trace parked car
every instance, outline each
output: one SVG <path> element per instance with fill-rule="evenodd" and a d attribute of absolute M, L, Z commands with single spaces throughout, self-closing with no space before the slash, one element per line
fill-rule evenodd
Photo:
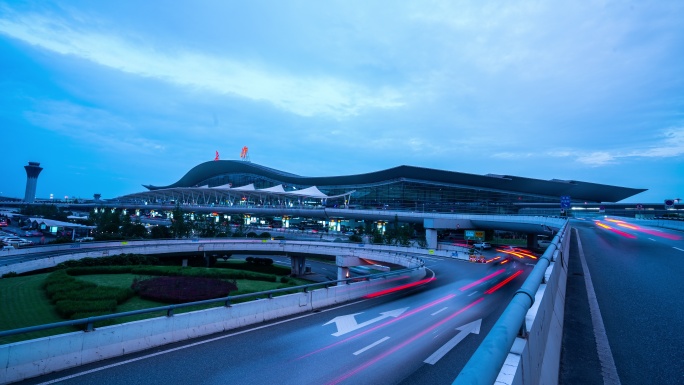
<path fill-rule="evenodd" d="M 486 242 L 477 242 L 479 243 L 475 243 L 473 246 L 478 249 L 489 249 L 491 248 L 491 244 Z"/>
<path fill-rule="evenodd" d="M 6 237 L 2 238 L 2 243 L 6 246 L 16 246 L 24 239 L 22 239 L 18 237 Z"/>
<path fill-rule="evenodd" d="M 34 244 L 34 242 L 29 240 L 22 239 L 17 245 L 18 247 L 22 247 L 33 246 Z"/>
<path fill-rule="evenodd" d="M 83 242 L 94 241 L 94 238 L 92 237 L 83 237 L 79 239 L 76 240 L 79 242 Z"/>
<path fill-rule="evenodd" d="M 6 251 L 15 250 L 15 247 L 10 245 L 5 245 L 1 247 L 2 251 Z"/>

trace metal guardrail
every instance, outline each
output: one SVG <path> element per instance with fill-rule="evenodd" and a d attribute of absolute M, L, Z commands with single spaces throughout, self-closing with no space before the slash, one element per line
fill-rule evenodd
<path fill-rule="evenodd" d="M 291 287 L 260 292 L 244 294 L 200 301 L 165 306 L 97 316 L 74 320 L 65 321 L 10 330 L 0 331 L 0 337 L 8 336 L 51 329 L 67 326 L 71 326 L 86 325 L 86 331 L 90 331 L 94 330 L 94 323 L 96 322 L 119 318 L 136 315 L 160 312 L 166 312 L 167 317 L 173 316 L 175 310 L 194 306 L 218 303 L 223 303 L 225 307 L 231 307 L 231 302 L 241 299 L 253 297 L 265 297 L 272 298 L 274 294 L 303 291 L 305 294 L 310 288 L 317 287 L 323 287 L 327 288 L 338 283 L 344 283 L 349 284 L 354 282 L 369 281 L 373 279 L 403 274 L 412 271 L 423 268 L 423 266 L 389 272 L 374 274 L 361 277 L 347 278 L 340 280 L 329 281 Z"/>
<path fill-rule="evenodd" d="M 532 271 L 476 351 L 471 357 L 454 381 L 453 385 L 489 385 L 494 384 L 500 371 L 503 366 L 516 338 L 520 332 L 526 333 L 524 324 L 526 315 L 534 302 L 536 292 L 543 281 L 545 273 L 556 254 L 561 252 L 559 246 L 568 228 L 568 221 L 553 239 L 551 244 L 540 258 Z"/>

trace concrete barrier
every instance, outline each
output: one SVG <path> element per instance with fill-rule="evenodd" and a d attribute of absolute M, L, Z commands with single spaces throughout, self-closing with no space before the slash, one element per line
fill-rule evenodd
<path fill-rule="evenodd" d="M 287 316 L 308 312 L 348 301 L 424 278 L 427 273 L 423 267 L 399 276 L 393 276 L 324 288 L 304 293 L 297 293 L 221 307 L 143 320 L 122 324 L 98 328 L 90 332 L 77 332 L 58 335 L 4 345 L 0 345 L 0 384 L 6 384 L 89 363 L 176 342 L 272 320 Z"/>
<path fill-rule="evenodd" d="M 572 230 L 568 227 L 562 241 L 562 246 L 554 253 L 554 257 L 545 273 L 544 280 L 535 294 L 534 303 L 527 313 L 524 324 L 526 335 L 517 337 L 496 380 L 496 384 L 518 385 L 527 384 L 552 384 L 557 383 L 562 339 L 564 312 L 567 278 L 569 250 Z"/>

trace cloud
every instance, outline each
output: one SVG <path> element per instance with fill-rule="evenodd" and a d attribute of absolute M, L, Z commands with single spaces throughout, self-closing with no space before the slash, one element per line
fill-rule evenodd
<path fill-rule="evenodd" d="M 83 26 L 83 17 L 75 17 L 71 24 L 63 19 L 51 18 L 35 14 L 18 15 L 3 9 L 5 16 L 0 19 L 0 32 L 29 44 L 64 55 L 70 55 L 127 73 L 155 79 L 184 87 L 191 91 L 199 90 L 224 95 L 230 95 L 255 101 L 269 103 L 280 109 L 305 117 L 324 116 L 341 119 L 361 114 L 366 110 L 396 108 L 404 105 L 402 92 L 390 87 L 370 88 L 330 76 L 300 76 L 256 62 L 244 62 L 233 59 L 184 50 L 173 52 L 142 44 L 143 38 L 126 38 L 112 34 L 109 30 L 101 33 L 93 23 Z"/>
<path fill-rule="evenodd" d="M 106 151 L 122 154 L 146 154 L 164 150 L 165 146 L 159 142 L 140 137 L 138 130 L 127 122 L 108 112 L 95 108 L 85 107 L 62 101 L 47 101 L 39 103 L 33 111 L 25 111 L 24 116 L 32 125 L 46 129 L 80 142 L 88 143 Z"/>
<path fill-rule="evenodd" d="M 527 153 L 507 152 L 498 152 L 500 153 L 495 153 L 490 156 L 494 158 L 505 159 L 512 159 L 529 158 L 534 156 L 537 154 L 531 153 Z"/>
<path fill-rule="evenodd" d="M 660 136 L 661 140 L 646 148 L 617 150 L 612 152 L 606 151 L 598 151 L 587 153 L 578 152 L 580 155 L 575 159 L 580 163 L 595 167 L 618 163 L 622 160 L 645 158 L 670 158 L 684 156 L 684 127 L 677 127 L 663 130 Z"/>
<path fill-rule="evenodd" d="M 659 145 L 650 147 L 646 149 L 636 150 L 631 152 L 626 156 L 635 157 L 664 158 L 678 157 L 684 155 L 684 127 L 666 129 L 661 136 L 665 138 Z"/>
<path fill-rule="evenodd" d="M 610 153 L 602 151 L 597 151 L 586 154 L 578 156 L 576 159 L 577 162 L 582 163 L 586 165 L 595 167 L 607 165 L 616 163 L 616 156 L 610 154 Z"/>

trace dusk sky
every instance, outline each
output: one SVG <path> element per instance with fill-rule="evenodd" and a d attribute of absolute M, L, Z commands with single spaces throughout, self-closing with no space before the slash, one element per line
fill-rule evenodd
<path fill-rule="evenodd" d="M 37 198 L 90 197 L 99 192 L 106 199 L 145 190 L 142 184 L 163 185 L 174 183 L 195 165 L 212 160 L 217 150 L 221 159 L 240 159 L 240 150 L 247 145 L 251 162 L 303 176 L 336 176 L 370 172 L 407 165 L 478 174 L 503 174 L 542 179 L 563 179 L 649 189 L 625 202 L 657 203 L 670 198 L 684 198 L 684 1 L 355 1 L 32 1 L 0 1 L 0 130 L 3 156 L 0 165 L 0 195 L 23 198 L 26 178 L 23 166 L 34 160 L 45 167 L 38 180 Z"/>

